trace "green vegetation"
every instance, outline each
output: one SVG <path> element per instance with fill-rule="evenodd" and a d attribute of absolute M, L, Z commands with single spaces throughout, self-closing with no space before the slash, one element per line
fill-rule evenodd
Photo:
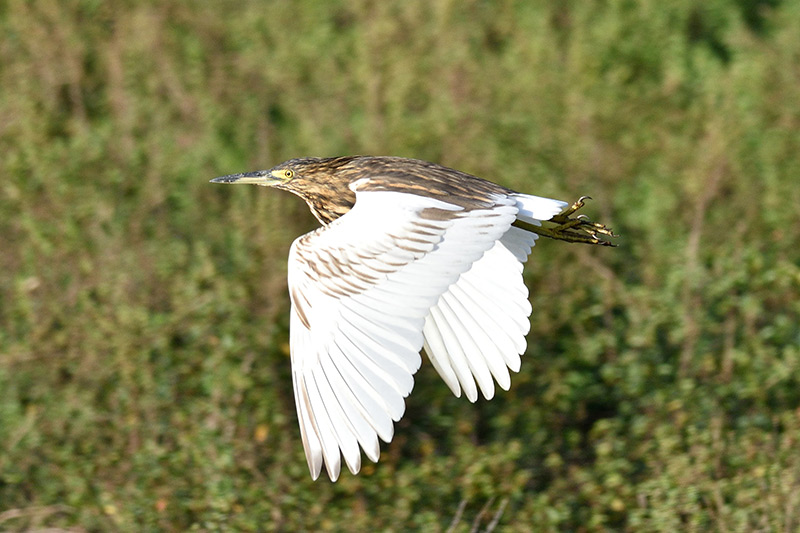
<path fill-rule="evenodd" d="M 458 2 L 126 2 L 10 0 L 0 8 L 0 530 L 63 528 L 79 531 L 428 530 L 487 528 L 503 506 L 496 531 L 796 531 L 800 526 L 800 31 L 800 3 L 779 0 Z M 474 405 L 452 396 L 428 363 L 424 364 L 393 443 L 384 447 L 381 462 L 334 484 L 309 479 L 295 418 L 287 352 L 286 254 L 292 239 L 316 225 L 302 202 L 278 191 L 207 184 L 213 176 L 268 167 L 289 157 L 355 153 L 399 155 L 432 160 L 532 193 L 572 200 L 585 193 L 595 198 L 584 211 L 623 234 L 615 250 L 541 241 L 526 269 L 534 311 L 527 355 L 510 391 Z"/>

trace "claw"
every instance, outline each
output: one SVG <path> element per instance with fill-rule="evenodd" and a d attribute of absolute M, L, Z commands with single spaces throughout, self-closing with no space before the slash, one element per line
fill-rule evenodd
<path fill-rule="evenodd" d="M 588 196 L 581 196 L 577 201 L 560 213 L 552 217 L 548 222 L 556 225 L 552 227 L 540 227 L 536 229 L 537 233 L 543 236 L 559 240 L 609 246 L 616 246 L 610 242 L 599 238 L 598 234 L 613 238 L 618 236 L 603 224 L 592 222 L 587 215 L 581 214 L 573 218 L 569 216 L 584 206 L 584 201 L 592 198 Z"/>

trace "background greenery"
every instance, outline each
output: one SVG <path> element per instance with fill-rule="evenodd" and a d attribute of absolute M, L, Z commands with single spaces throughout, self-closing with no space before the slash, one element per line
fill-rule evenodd
<path fill-rule="evenodd" d="M 0 529 L 135 530 L 456 530 L 496 527 L 496 531 L 794 531 L 800 528 L 800 31 L 800 2 L 773 0 L 514 1 L 192 2 L 0 1 Z M 596 198 L 585 211 L 623 235 L 616 250 L 541 241 L 526 270 L 534 310 L 528 352 L 510 391 L 474 405 L 452 396 L 427 362 L 420 370 L 407 412 L 378 464 L 334 484 L 309 478 L 296 424 L 289 376 L 285 255 L 293 238 L 316 226 L 302 201 L 276 191 L 208 185 L 212 176 L 269 167 L 289 157 L 354 153 L 404 155 L 440 162 L 528 192 L 571 200 L 584 193 Z"/>

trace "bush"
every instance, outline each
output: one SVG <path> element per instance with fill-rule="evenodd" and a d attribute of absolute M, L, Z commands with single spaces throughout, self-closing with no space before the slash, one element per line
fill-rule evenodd
<path fill-rule="evenodd" d="M 109 3 L 44 1 L 0 6 L 0 236 L 0 528 L 90 530 L 448 530 L 560 531 L 791 530 L 800 528 L 797 445 L 800 435 L 800 226 L 800 69 L 800 7 L 779 0 L 690 2 L 377 3 L 373 2 Z M 528 352 L 510 391 L 474 405 L 454 397 L 425 363 L 392 444 L 383 446 L 382 462 L 335 484 L 309 479 L 295 420 L 289 368 L 285 257 L 292 239 L 315 226 L 303 203 L 279 192 L 207 185 L 212 176 L 269 167 L 291 156 L 387 153 L 433 160 L 527 192 L 569 200 L 591 193 L 588 212 L 623 235 L 616 250 L 539 242 L 526 270 L 534 310 Z"/>

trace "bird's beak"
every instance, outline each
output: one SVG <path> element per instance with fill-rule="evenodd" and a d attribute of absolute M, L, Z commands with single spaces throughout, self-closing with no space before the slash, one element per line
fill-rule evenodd
<path fill-rule="evenodd" d="M 271 186 L 282 181 L 277 179 L 268 171 L 264 170 L 265 171 L 258 171 L 229 175 L 215 178 L 209 181 L 212 183 L 245 184 L 254 184 L 264 186 Z"/>

